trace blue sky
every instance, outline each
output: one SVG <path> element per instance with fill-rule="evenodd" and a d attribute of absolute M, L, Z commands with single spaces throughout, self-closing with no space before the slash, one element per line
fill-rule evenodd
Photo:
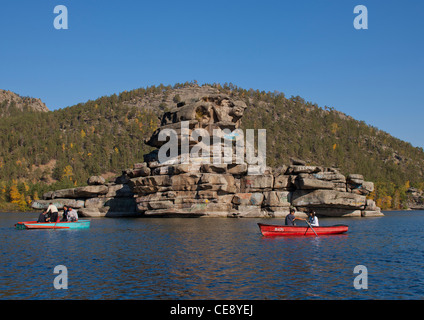
<path fill-rule="evenodd" d="M 332 107 L 420 147 L 424 147 L 424 101 L 422 97 L 424 78 L 424 1 L 417 0 L 397 1 L 304 0 L 292 1 L 232 1 L 159 1 L 29 0 L 2 1 L 0 7 L 0 88 L 13 91 L 21 95 L 41 98 L 51 111 L 105 95 L 162 83 L 166 85 L 195 80 L 199 83 L 230 82 L 240 87 L 271 91 L 278 90 L 287 96 L 298 95 L 321 106 Z M 52 12 L 56 5 L 65 5 L 68 9 L 69 30 L 56 30 L 52 24 L 56 15 Z M 354 7 L 361 4 L 368 8 L 368 30 L 357 30 L 353 27 Z"/>

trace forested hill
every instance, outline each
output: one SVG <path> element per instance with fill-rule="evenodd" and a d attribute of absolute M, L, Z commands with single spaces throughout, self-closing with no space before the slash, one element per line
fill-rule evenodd
<path fill-rule="evenodd" d="M 409 186 L 424 189 L 424 153 L 422 148 L 417 148 L 361 121 L 356 120 L 331 108 L 322 108 L 299 97 L 286 97 L 281 93 L 239 88 L 231 84 L 198 86 L 195 82 L 171 86 L 156 86 L 127 91 L 55 111 L 43 112 L 22 112 L 0 118 L 0 201 L 19 201 L 10 195 L 12 186 L 18 191 L 23 206 L 24 194 L 27 202 L 45 190 L 74 185 L 84 185 L 89 176 L 100 174 L 112 177 L 137 162 L 143 162 L 143 155 L 152 150 L 143 143 L 158 126 L 158 118 L 167 110 L 180 101 L 202 93 L 222 93 L 236 96 L 244 100 L 248 107 L 242 120 L 243 128 L 267 129 L 267 165 L 274 166 L 288 164 L 291 157 L 303 159 L 312 164 L 339 167 L 342 173 L 362 173 L 367 180 L 376 182 L 378 194 L 373 195 L 389 202 L 387 206 L 399 208 Z"/>

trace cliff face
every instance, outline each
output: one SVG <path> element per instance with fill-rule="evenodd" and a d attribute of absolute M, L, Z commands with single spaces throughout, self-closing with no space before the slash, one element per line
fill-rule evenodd
<path fill-rule="evenodd" d="M 52 192 L 44 194 L 44 200 L 33 202 L 33 208 L 45 208 L 51 200 L 61 207 L 66 203 L 78 208 L 81 216 L 168 216 L 251 217 L 283 217 L 287 215 L 290 207 L 295 207 L 297 216 L 306 216 L 305 212 L 313 207 L 320 216 L 377 216 L 383 214 L 373 201 L 365 197 L 374 190 L 374 183 L 365 181 L 361 174 L 342 175 L 337 168 L 312 165 L 300 160 L 292 159 L 291 165 L 274 168 L 264 166 L 259 157 L 254 162 L 248 155 L 249 151 L 262 150 L 259 141 L 256 148 L 246 139 L 245 143 L 238 145 L 239 138 L 245 133 L 239 130 L 246 105 L 243 101 L 231 98 L 225 95 L 201 91 L 175 99 L 171 108 L 162 116 L 161 125 L 145 143 L 158 149 L 144 156 L 144 162 L 135 164 L 133 168 L 124 170 L 122 175 L 116 179 L 114 183 L 106 184 L 101 178 L 93 177 L 88 180 L 89 186 Z M 261 133 L 255 130 L 257 141 Z"/>
<path fill-rule="evenodd" d="M 424 210 L 424 191 L 416 189 L 417 188 L 409 188 L 407 191 L 407 202 L 406 204 L 409 209 L 414 210 Z"/>
<path fill-rule="evenodd" d="M 28 97 L 22 97 L 15 93 L 8 91 L 0 89 L 0 117 L 3 117 L 7 116 L 12 115 L 17 111 L 26 112 L 24 111 L 47 112 L 50 110 L 47 107 L 40 99 Z"/>

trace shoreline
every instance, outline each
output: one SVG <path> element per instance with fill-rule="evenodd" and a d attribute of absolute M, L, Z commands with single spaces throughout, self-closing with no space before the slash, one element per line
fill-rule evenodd
<path fill-rule="evenodd" d="M 10 210 L 6 211 L 0 210 L 0 214 L 9 213 L 25 214 L 29 214 L 34 213 L 34 214 L 38 214 L 41 212 L 35 211 L 28 211 Z M 382 210 L 383 213 L 386 212 L 407 211 L 424 211 L 424 207 L 423 209 L 414 209 L 409 208 L 405 209 L 390 209 Z M 156 218 L 158 217 L 138 216 L 134 218 Z M 281 217 L 269 217 L 269 219 L 281 219 Z M 328 218 L 332 218 L 334 217 L 327 216 Z M 326 216 L 322 216 L 320 217 L 325 218 Z M 114 218 L 118 218 L 120 217 L 116 217 Z M 106 218 L 108 217 L 103 217 Z"/>

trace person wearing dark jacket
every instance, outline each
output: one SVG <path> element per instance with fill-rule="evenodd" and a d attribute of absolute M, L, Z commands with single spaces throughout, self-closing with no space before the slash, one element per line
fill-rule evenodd
<path fill-rule="evenodd" d="M 69 210 L 68 206 L 64 205 L 63 210 L 64 210 L 61 221 L 64 222 L 64 221 L 68 221 L 68 214 L 70 210 Z"/>
<path fill-rule="evenodd" d="M 305 219 L 295 217 L 295 210 L 294 208 L 290 208 L 290 211 L 288 215 L 286 216 L 285 221 L 285 225 L 290 226 L 295 226 L 295 220 L 301 220 L 305 221 Z"/>

